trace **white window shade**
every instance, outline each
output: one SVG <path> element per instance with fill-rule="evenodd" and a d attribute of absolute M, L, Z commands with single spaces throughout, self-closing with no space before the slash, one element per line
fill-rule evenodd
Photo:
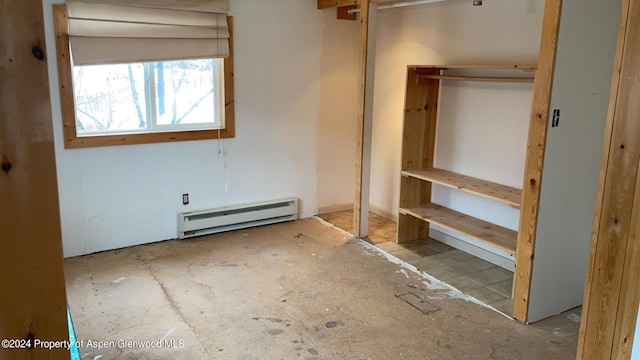
<path fill-rule="evenodd" d="M 67 6 L 69 29 L 69 37 L 74 65 L 82 65 L 139 62 L 205 58 L 224 58 L 229 56 L 229 32 L 226 18 L 227 0 L 92 0 L 68 0 Z"/>

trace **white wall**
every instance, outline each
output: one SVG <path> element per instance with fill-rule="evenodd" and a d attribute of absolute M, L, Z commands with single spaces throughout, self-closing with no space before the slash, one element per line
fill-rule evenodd
<path fill-rule="evenodd" d="M 176 214 L 180 212 L 293 196 L 301 199 L 301 217 L 311 216 L 316 213 L 317 153 L 316 139 L 320 99 L 319 89 L 322 24 L 322 13 L 316 10 L 316 0 L 230 0 L 230 13 L 234 18 L 236 126 L 236 138 L 219 142 L 214 140 L 65 150 L 63 146 L 57 75 L 51 19 L 51 0 L 44 0 L 47 22 L 47 43 L 52 101 L 64 252 L 66 257 L 120 247 L 176 238 Z M 181 200 L 182 193 L 190 193 L 191 204 L 183 206 Z M 225 155 L 218 155 L 223 147 Z"/>
<path fill-rule="evenodd" d="M 336 20 L 336 8 L 322 10 L 323 23 L 322 40 L 322 54 L 320 62 L 322 76 L 320 91 L 320 116 L 318 124 L 318 192 L 317 197 L 320 212 L 330 212 L 351 207 L 354 199 L 356 122 L 358 98 L 358 72 L 359 21 Z"/>
<path fill-rule="evenodd" d="M 560 109 L 561 113 L 559 127 L 549 128 L 541 187 L 541 193 L 529 307 L 529 321 L 536 321 L 582 304 L 587 267 L 605 125 L 609 101 L 613 67 L 621 8 L 621 1 L 604 3 L 596 0 L 564 0 L 563 4 L 551 104 L 551 109 Z"/>
<path fill-rule="evenodd" d="M 533 86 L 529 83 L 519 84 L 455 82 L 445 82 L 442 88 L 440 106 L 440 115 L 437 129 L 435 163 L 436 167 L 518 188 L 522 188 L 522 182 Z M 433 195 L 433 202 L 467 214 L 517 231 L 520 211 L 505 204 L 437 185 Z M 501 251 L 471 239 L 464 239 L 468 242 L 494 253 L 510 257 Z M 433 226 L 437 230 L 451 236 L 462 238 L 456 233 L 439 227 Z M 513 76 L 522 76 L 522 72 L 516 71 Z"/>

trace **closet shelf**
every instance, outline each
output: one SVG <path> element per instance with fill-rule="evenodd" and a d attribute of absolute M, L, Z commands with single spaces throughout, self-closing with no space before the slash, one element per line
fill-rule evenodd
<path fill-rule="evenodd" d="M 519 189 L 463 175 L 449 171 L 435 168 L 430 169 L 403 171 L 402 175 L 408 177 L 416 178 L 463 191 L 475 194 L 505 203 L 516 208 L 520 208 L 522 191 Z"/>
<path fill-rule="evenodd" d="M 470 81 L 493 82 L 503 82 L 526 83 L 534 83 L 534 77 L 497 77 L 475 76 L 468 76 L 446 75 L 421 75 L 423 79 L 451 80 L 452 81 Z"/>
<path fill-rule="evenodd" d="M 416 207 L 406 208 L 400 208 L 399 212 L 405 215 L 409 215 L 459 233 L 466 236 L 500 249 L 504 251 L 511 256 L 515 256 L 517 237 L 517 232 L 455 211 L 433 203 L 428 203 Z"/>
<path fill-rule="evenodd" d="M 443 70 L 454 69 L 463 69 L 468 70 L 468 69 L 491 70 L 521 70 L 527 72 L 532 72 L 537 70 L 537 66 L 528 64 L 529 65 L 514 64 L 492 65 L 466 64 L 468 65 L 409 65 L 407 69 L 415 71 L 419 74 L 424 73 L 430 73 L 424 70 L 433 69 Z"/>

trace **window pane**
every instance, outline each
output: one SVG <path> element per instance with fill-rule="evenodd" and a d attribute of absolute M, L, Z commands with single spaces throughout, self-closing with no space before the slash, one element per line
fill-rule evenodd
<path fill-rule="evenodd" d="M 155 67 L 157 96 L 156 101 L 157 125 L 199 124 L 204 125 L 208 124 L 207 128 L 220 127 L 220 121 L 215 97 L 219 97 L 218 91 L 221 87 L 218 81 L 220 60 L 214 59 L 169 61 L 155 63 Z"/>
<path fill-rule="evenodd" d="M 75 66 L 73 69 L 77 135 L 84 136 L 137 132 L 138 133 L 222 128 L 224 124 L 223 106 L 222 59 L 205 59 L 203 60 L 189 60 L 108 65 Z"/>
<path fill-rule="evenodd" d="M 118 64 L 111 65 L 74 66 L 73 86 L 75 95 L 76 123 L 78 135 L 90 135 L 99 133 L 138 130 L 148 128 L 145 94 L 145 77 L 143 64 Z"/>

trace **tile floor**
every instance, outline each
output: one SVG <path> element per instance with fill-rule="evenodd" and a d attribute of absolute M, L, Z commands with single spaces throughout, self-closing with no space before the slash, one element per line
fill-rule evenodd
<path fill-rule="evenodd" d="M 414 266 L 420 270 L 495 308 L 508 315 L 512 315 L 513 302 L 511 298 L 513 279 L 513 273 L 498 266 L 433 239 L 429 238 L 399 244 L 395 243 L 396 235 L 396 222 L 370 212 L 369 219 L 370 235 L 366 240 L 398 258 Z M 319 217 L 344 230 L 351 231 L 353 214 L 351 210 L 347 210 L 319 215 Z"/>

